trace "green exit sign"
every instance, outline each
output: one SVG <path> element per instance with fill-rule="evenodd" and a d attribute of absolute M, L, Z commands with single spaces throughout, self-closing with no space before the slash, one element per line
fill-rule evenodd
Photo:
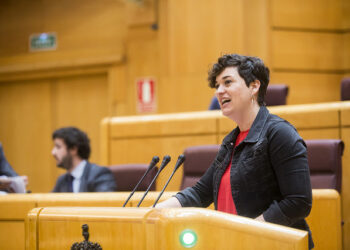
<path fill-rule="evenodd" d="M 57 37 L 56 33 L 52 32 L 48 33 L 46 33 L 34 34 L 30 35 L 29 42 L 29 50 L 33 52 L 34 51 L 40 51 L 55 50 L 57 47 Z"/>

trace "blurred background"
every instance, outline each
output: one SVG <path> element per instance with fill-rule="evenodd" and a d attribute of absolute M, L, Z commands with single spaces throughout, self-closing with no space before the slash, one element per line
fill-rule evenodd
<path fill-rule="evenodd" d="M 47 192 L 51 190 L 58 175 L 62 173 L 55 165 L 51 152 L 52 146 L 51 133 L 61 126 L 76 126 L 87 132 L 91 140 L 92 151 L 91 162 L 100 163 L 100 123 L 104 117 L 114 117 L 146 114 L 137 110 L 137 80 L 151 78 L 154 84 L 155 108 L 150 112 L 158 114 L 207 110 L 214 91 L 207 86 L 207 71 L 220 55 L 227 53 L 237 53 L 261 57 L 271 71 L 271 83 L 285 83 L 289 88 L 287 105 L 340 101 L 340 83 L 342 78 L 350 75 L 350 0 L 126 0 L 63 0 L 59 1 L 39 0 L 1 0 L 0 8 L 0 140 L 3 144 L 6 157 L 18 174 L 29 176 L 29 188 L 33 192 Z"/>

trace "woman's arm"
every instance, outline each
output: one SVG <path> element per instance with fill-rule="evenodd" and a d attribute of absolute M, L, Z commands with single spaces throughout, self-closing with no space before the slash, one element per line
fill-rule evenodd
<path fill-rule="evenodd" d="M 271 161 L 279 186 L 283 199 L 279 201 L 274 201 L 270 206 L 263 214 L 265 221 L 286 225 L 294 224 L 298 220 L 304 218 L 310 213 L 312 202 L 312 194 L 309 170 L 307 156 L 306 145 L 295 129 L 288 122 L 278 122 L 270 132 L 268 136 L 269 142 L 269 153 Z"/>

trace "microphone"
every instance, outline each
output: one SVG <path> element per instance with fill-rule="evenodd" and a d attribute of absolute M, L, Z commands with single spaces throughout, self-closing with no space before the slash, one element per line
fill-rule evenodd
<path fill-rule="evenodd" d="M 144 174 L 136 185 L 123 205 L 124 208 L 128 202 L 135 192 L 138 187 L 145 177 L 154 166 L 159 162 L 159 158 L 158 156 L 154 156 L 151 161 L 148 167 L 148 168 Z"/>
<path fill-rule="evenodd" d="M 165 155 L 158 171 L 150 184 L 145 192 L 143 196 L 139 202 L 137 206 L 138 208 L 142 202 L 147 194 L 149 190 L 160 173 L 170 161 L 171 159 L 172 158 L 168 155 L 166 155 L 166 157 Z"/>
<path fill-rule="evenodd" d="M 157 203 L 159 200 L 161 196 L 165 190 L 170 181 L 177 170 L 183 163 L 185 161 L 185 157 L 182 153 L 181 156 L 180 154 L 176 163 L 173 171 L 167 182 L 163 188 L 161 192 L 155 202 L 152 207 L 154 208 Z"/>

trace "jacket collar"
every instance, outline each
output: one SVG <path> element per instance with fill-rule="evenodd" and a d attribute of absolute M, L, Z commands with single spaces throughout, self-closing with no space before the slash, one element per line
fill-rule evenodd
<path fill-rule="evenodd" d="M 261 106 L 255 119 L 251 127 L 247 136 L 244 140 L 244 142 L 252 143 L 257 142 L 260 137 L 261 134 L 267 120 L 269 113 L 268 109 L 264 106 Z M 237 139 L 236 138 L 240 132 L 238 125 L 233 131 L 232 131 L 224 138 L 223 143 L 224 144 L 228 146 L 233 142 Z"/>
<path fill-rule="evenodd" d="M 91 167 L 91 164 L 87 161 L 82 175 L 81 178 L 80 183 L 79 192 L 87 192 L 88 190 L 88 179 Z"/>

